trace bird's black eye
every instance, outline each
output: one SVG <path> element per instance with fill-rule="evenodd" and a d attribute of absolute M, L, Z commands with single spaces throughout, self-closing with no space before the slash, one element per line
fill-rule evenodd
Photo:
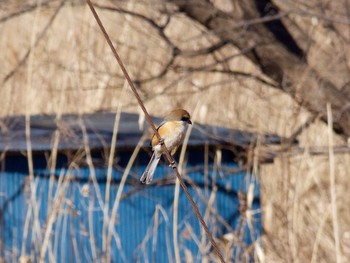
<path fill-rule="evenodd" d="M 181 119 L 181 121 L 185 122 L 189 124 L 193 124 L 192 123 L 190 119 L 190 116 L 183 116 Z"/>

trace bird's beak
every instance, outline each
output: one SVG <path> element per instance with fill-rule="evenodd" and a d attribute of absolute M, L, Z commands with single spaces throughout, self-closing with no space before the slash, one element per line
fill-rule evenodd
<path fill-rule="evenodd" d="M 188 120 L 188 123 L 192 125 L 192 124 L 191 120 Z"/>

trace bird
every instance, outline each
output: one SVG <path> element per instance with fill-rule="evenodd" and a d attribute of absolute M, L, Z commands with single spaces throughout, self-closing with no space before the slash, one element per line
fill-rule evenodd
<path fill-rule="evenodd" d="M 157 130 L 166 147 L 171 155 L 175 154 L 178 148 L 182 144 L 185 134 L 186 130 L 189 124 L 193 125 L 192 124 L 190 115 L 187 110 L 181 109 L 174 109 L 168 114 L 164 117 L 164 121 L 157 127 Z M 152 156 L 148 164 L 146 169 L 140 179 L 141 183 L 146 184 L 150 184 L 153 178 L 155 170 L 163 153 L 162 145 L 154 133 L 151 139 L 151 144 L 153 152 Z"/>

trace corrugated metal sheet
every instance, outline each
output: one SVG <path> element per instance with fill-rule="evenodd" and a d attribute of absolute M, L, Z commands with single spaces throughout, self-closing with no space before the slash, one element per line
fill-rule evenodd
<path fill-rule="evenodd" d="M 134 165 L 124 190 L 117 215 L 117 221 L 111 245 L 112 262 L 174 262 L 173 229 L 173 214 L 174 184 L 168 184 L 147 186 L 138 184 L 138 179 L 148 161 L 143 152 Z M 67 178 L 67 169 L 63 155 L 60 161 L 61 165 L 57 167 L 50 195 L 50 174 L 46 168 L 46 160 L 42 154 L 37 154 L 34 161 L 36 175 L 34 182 L 36 190 L 34 206 L 30 209 L 33 200 L 30 195 L 25 157 L 11 155 L 6 158 L 6 169 L 1 173 L 0 188 L 0 205 L 2 221 L 2 239 L 5 243 L 4 251 L 6 261 L 17 261 L 24 248 L 34 261 L 38 261 L 52 205 L 51 201 L 63 187 L 57 182 L 61 173 Z M 48 252 L 45 258 L 47 262 L 90 262 L 99 261 L 104 254 L 102 246 L 103 215 L 96 190 L 91 180 L 91 172 L 88 167 L 82 165 L 71 171 L 71 182 L 67 188 L 54 224 Z M 219 238 L 233 229 L 237 235 L 241 234 L 246 244 L 235 244 L 242 249 L 261 234 L 260 212 L 255 215 L 253 223 L 254 231 L 250 231 L 246 225 L 239 227 L 240 216 L 239 209 L 238 191 L 247 192 L 247 185 L 250 181 L 254 186 L 254 198 L 253 209 L 259 209 L 259 185 L 249 174 L 232 172 L 238 167 L 232 162 L 232 153 L 224 151 L 222 165 L 215 165 L 210 157 L 208 166 L 209 184 L 205 183 L 203 166 L 202 149 L 189 151 L 186 174 L 198 187 L 200 194 L 191 186 L 190 191 L 202 214 L 205 215 L 207 205 L 204 200 L 208 201 L 212 191 L 212 183 L 215 182 L 215 198 L 212 205 L 218 215 L 211 214 L 208 221 L 209 227 Z M 178 234 L 181 256 L 184 261 L 185 250 L 190 251 L 196 262 L 201 262 L 203 254 L 208 252 L 198 250 L 198 245 L 201 241 L 200 225 L 185 195 L 181 189 L 179 204 Z M 126 152 L 120 155 L 119 169 L 114 169 L 111 191 L 110 212 L 113 204 L 125 164 L 124 159 L 128 160 L 130 153 Z M 97 188 L 104 200 L 107 168 L 95 166 L 96 177 L 99 183 Z M 171 169 L 165 164 L 159 166 L 156 172 L 156 180 L 171 174 Z M 28 223 L 28 235 L 25 239 L 25 229 Z M 96 164 L 100 160 L 101 156 L 95 156 Z M 155 221 L 156 209 L 159 213 Z"/>
<path fill-rule="evenodd" d="M 111 140 L 115 113 L 98 113 L 81 116 L 65 115 L 58 121 L 54 116 L 31 116 L 31 141 L 34 154 L 34 179 L 31 183 L 28 174 L 28 161 L 25 155 L 26 148 L 24 116 L 0 119 L 0 151 L 1 155 L 0 202 L 0 257 L 9 262 L 18 262 L 20 255 L 28 255 L 34 263 L 39 260 L 46 234 L 50 226 L 50 216 L 56 211 L 49 244 L 45 258 L 45 262 L 98 262 L 107 254 L 103 249 L 103 210 L 106 187 L 107 161 L 106 151 Z M 237 259 L 243 255 L 242 251 L 261 235 L 261 223 L 259 207 L 259 185 L 254 176 L 240 171 L 234 161 L 237 153 L 257 139 L 257 134 L 203 125 L 194 125 L 187 148 L 186 166 L 184 172 L 187 178 L 194 182 L 194 188 L 187 179 L 190 191 L 202 214 L 207 216 L 207 224 L 219 240 L 227 233 L 234 233 L 238 238 L 232 253 Z M 138 155 L 132 167 L 122 194 L 110 247 L 112 262 L 175 262 L 173 236 L 174 179 L 171 170 L 164 162 L 157 168 L 153 185 L 140 185 L 139 179 L 149 160 L 149 153 L 142 150 Z M 120 120 L 110 195 L 109 214 L 113 206 L 122 175 L 133 150 L 146 128 L 145 124 L 138 126 L 139 115 L 123 113 Z M 202 234 L 200 225 L 182 189 L 179 200 L 178 219 L 178 244 L 183 262 L 190 253 L 196 262 L 201 262 L 203 257 L 213 252 L 200 249 Z M 254 187 L 254 194 L 252 228 L 248 227 L 241 211 L 240 192 L 246 194 L 249 185 Z M 97 185 L 94 184 L 84 154 L 82 125 L 86 128 L 89 146 L 92 150 Z M 60 131 L 59 154 L 55 170 L 51 176 L 47 161 L 51 153 L 53 139 L 55 131 Z M 264 135 L 264 143 L 280 143 L 280 138 L 276 136 Z M 223 148 L 221 164 L 215 164 L 215 151 L 225 144 Z M 209 198 L 214 209 L 207 215 L 207 205 Z M 64 181 L 70 178 L 69 184 L 64 188 Z M 79 154 L 83 153 L 82 158 L 74 160 Z M 159 123 L 160 119 L 155 118 L 155 122 Z M 208 174 L 208 181 L 203 175 Z M 209 147 L 209 152 L 204 151 Z"/>

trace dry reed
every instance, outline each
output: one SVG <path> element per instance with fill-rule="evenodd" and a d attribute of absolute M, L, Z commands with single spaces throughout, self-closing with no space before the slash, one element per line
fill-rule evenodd
<path fill-rule="evenodd" d="M 250 73 L 263 77 L 260 71 L 233 48 L 228 46 L 214 53 L 193 58 L 179 57 L 172 69 L 161 78 L 145 82 L 140 89 L 146 99 L 146 105 L 152 113 L 162 115 L 172 108 L 181 106 L 193 111 L 200 100 L 197 122 L 266 133 L 275 133 L 286 138 L 299 130 L 299 148 L 279 153 L 272 164 L 259 165 L 256 159 L 252 160 L 254 173 L 259 176 L 261 184 L 263 222 L 265 232 L 261 240 L 254 243 L 258 262 L 345 262 L 350 260 L 350 219 L 347 212 L 350 198 L 348 190 L 349 152 L 346 143 L 322 122 L 297 104 L 289 96 L 254 79 L 241 76 L 229 76 L 215 72 L 184 72 L 185 68 L 212 65 L 216 60 L 230 56 L 235 58 L 224 63 L 223 67 Z M 27 114 L 27 151 L 29 174 L 33 175 L 30 141 L 30 115 L 37 113 L 55 113 L 58 123 L 62 113 L 83 113 L 101 110 L 114 110 L 118 107 L 131 112 L 139 112 L 130 94 L 126 94 L 124 100 L 120 99 L 124 81 L 117 67 L 108 54 L 108 49 L 91 18 L 89 11 L 82 5 L 64 5 L 56 15 L 51 24 L 50 20 L 59 3 L 54 2 L 51 7 L 47 5 L 0 23 L 2 38 L 0 46 L 5 52 L 0 78 L 4 80 L 0 95 L 3 100 L 0 116 Z M 154 29 L 144 25 L 141 20 L 125 14 L 100 10 L 114 41 L 122 48 L 123 57 L 130 66 L 133 76 L 144 80 L 158 74 L 170 49 Z M 64 207 L 67 183 L 64 174 L 59 174 L 55 193 L 52 187 L 48 197 L 50 208 L 45 226 L 39 224 L 37 212 L 40 201 L 32 195 L 24 224 L 25 233 L 18 233 L 26 241 L 29 228 L 33 227 L 36 234 L 32 239 L 39 243 L 41 257 L 47 256 L 53 263 L 57 254 L 58 234 L 50 244 L 54 221 L 60 226 L 67 225 L 67 216 L 58 213 L 60 207 Z M 169 23 L 166 32 L 170 39 L 184 49 L 203 48 L 217 39 L 181 14 L 176 14 Z M 108 195 L 98 197 L 99 207 L 104 210 L 105 238 L 104 251 L 108 251 L 110 239 L 118 235 L 112 231 L 114 225 L 121 196 L 112 202 L 115 207 L 109 212 L 106 208 Z M 92 255 L 91 261 L 96 261 L 100 257 L 98 245 L 94 238 L 93 219 L 93 200 L 89 200 L 88 233 Z M 132 2 L 123 7 L 139 12 L 143 12 L 156 20 L 163 20 L 160 7 Z M 58 128 L 54 138 L 49 164 L 52 181 L 57 157 L 57 145 L 62 135 Z M 96 194 L 101 192 L 94 176 L 94 165 L 86 139 L 84 147 Z M 201 201 L 210 207 L 206 214 L 216 213 L 208 198 L 208 191 L 201 192 L 194 184 L 193 188 Z M 13 248 L 14 254 L 25 260 L 33 257 L 34 251 L 27 251 L 24 243 L 18 248 Z M 311 31 L 318 35 L 314 40 L 326 48 L 323 35 L 317 33 L 318 27 L 313 27 Z M 153 231 L 156 231 L 160 216 L 155 214 Z M 36 183 L 34 179 L 29 185 L 32 193 L 36 192 Z M 245 214 L 250 225 L 252 212 L 248 209 Z M 78 169 L 80 161 L 72 161 L 72 169 Z M 25 57 L 27 49 L 31 51 L 22 66 L 21 59 Z M 5 78 L 12 69 L 16 69 L 9 79 Z M 187 250 L 186 255 L 190 262 L 192 256 Z M 110 152 L 109 169 L 114 152 Z M 14 9 L 20 9 L 21 5 L 12 4 Z M 311 117 L 312 121 L 308 126 L 303 126 Z M 204 176 L 208 176 L 208 168 L 204 168 Z M 340 154 L 338 146 L 344 147 Z M 248 194 L 248 205 L 252 194 Z M 205 247 L 205 243 L 200 241 L 201 247 Z M 176 261 L 180 258 L 176 252 Z M 115 29 L 117 24 L 121 31 Z"/>

